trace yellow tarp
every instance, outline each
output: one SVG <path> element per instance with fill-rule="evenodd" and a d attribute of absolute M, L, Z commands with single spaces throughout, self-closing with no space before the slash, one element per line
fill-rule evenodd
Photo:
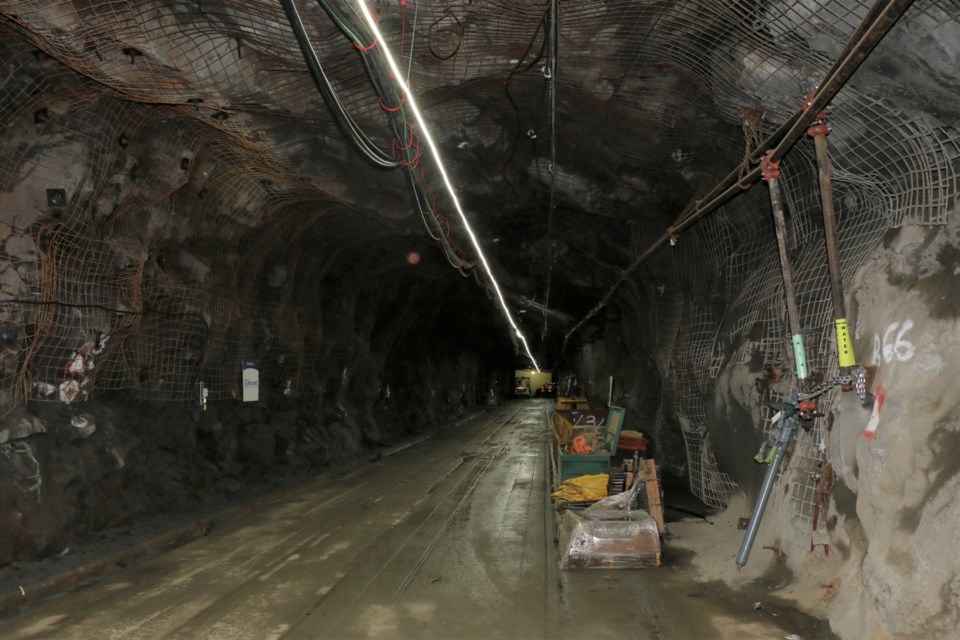
<path fill-rule="evenodd" d="M 598 474 L 594 475 L 587 475 L 571 478 L 563 482 L 557 490 L 551 494 L 551 498 L 565 500 L 571 502 L 598 500 L 607 496 L 608 474 Z"/>

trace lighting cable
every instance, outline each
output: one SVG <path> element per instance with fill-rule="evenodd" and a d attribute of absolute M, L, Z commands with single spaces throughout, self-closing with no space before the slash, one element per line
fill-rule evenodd
<path fill-rule="evenodd" d="M 406 98 L 403 93 L 392 101 L 399 103 L 397 107 L 388 107 L 383 98 L 389 94 L 378 70 L 369 57 L 362 55 L 361 60 L 375 90 L 381 107 L 386 113 L 394 130 L 394 138 L 391 151 L 395 157 L 401 153 L 408 159 L 400 161 L 400 166 L 408 169 L 408 177 L 418 211 L 428 236 L 439 244 L 446 260 L 462 276 L 467 277 L 470 271 L 474 271 L 475 263 L 458 247 L 451 241 L 449 221 L 437 211 L 435 196 L 429 188 L 423 186 L 424 168 L 420 161 L 420 149 L 419 138 L 415 135 L 403 109 Z M 318 4 L 325 10 L 334 22 L 355 45 L 366 42 L 370 38 L 362 38 L 332 4 L 323 0 L 318 0 Z M 370 52 L 374 47 L 358 46 L 360 52 Z M 412 45 L 408 69 L 412 65 Z M 403 48 L 403 37 L 401 33 L 401 52 Z"/>
<path fill-rule="evenodd" d="M 358 5 L 373 35 L 381 44 L 383 55 L 389 65 L 393 78 L 407 97 L 407 104 L 414 116 L 421 130 L 422 139 L 426 142 L 433 156 L 446 189 L 482 266 L 501 306 L 501 311 L 523 346 L 525 352 L 536 371 L 540 371 L 539 365 L 531 352 L 526 339 L 514 320 L 510 312 L 503 294 L 477 238 L 461 205 L 450 180 L 438 148 L 435 143 L 415 99 L 381 33 L 378 25 L 364 0 L 358 0 Z"/>

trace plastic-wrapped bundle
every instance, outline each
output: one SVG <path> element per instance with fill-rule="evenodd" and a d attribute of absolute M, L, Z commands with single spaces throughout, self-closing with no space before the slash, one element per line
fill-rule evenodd
<path fill-rule="evenodd" d="M 561 541 L 563 545 L 560 563 L 562 568 L 595 568 L 620 569 L 646 567 L 656 567 L 660 565 L 660 542 L 656 521 L 645 511 L 589 510 L 578 512 L 566 510 L 561 521 Z"/>

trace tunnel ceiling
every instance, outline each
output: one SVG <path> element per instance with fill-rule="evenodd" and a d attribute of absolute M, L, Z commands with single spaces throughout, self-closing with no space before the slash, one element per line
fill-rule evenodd
<path fill-rule="evenodd" d="M 397 291 L 430 307 L 450 298 L 486 306 L 482 329 L 509 335 L 492 302 L 460 290 L 464 283 L 486 283 L 424 140 L 384 64 L 382 43 L 374 43 L 351 2 L 296 2 L 304 28 L 336 98 L 362 131 L 401 167 L 381 169 L 362 156 L 318 89 L 281 2 L 1 2 L 4 146 L 0 177 L 6 210 L 14 211 L 5 250 L 14 257 L 18 242 L 38 256 L 6 272 L 5 291 L 24 299 L 44 283 L 60 297 L 115 311 L 159 310 L 152 323 L 211 324 L 224 329 L 197 342 L 244 343 L 224 327 L 247 306 L 274 307 L 273 327 L 304 321 L 308 301 L 337 299 L 336 292 L 316 290 L 323 278 L 341 277 L 350 291 Z M 550 38 L 551 2 L 448 1 L 370 3 L 447 160 L 453 184 L 538 355 L 556 361 L 560 335 L 591 308 L 639 252 L 664 232 L 679 212 L 743 161 L 744 153 L 797 110 L 867 13 L 871 3 L 852 0 L 634 2 L 559 2 L 556 50 Z M 954 2 L 925 0 L 914 5 L 830 106 L 838 174 L 859 185 L 882 180 L 877 171 L 913 176 L 956 161 L 947 146 L 959 113 L 955 43 L 958 7 Z M 726 236 L 691 230 L 688 243 L 695 253 L 711 253 L 717 244 L 745 243 L 768 224 L 761 200 L 752 193 L 721 211 Z M 668 253 L 643 275 L 651 291 L 676 264 Z M 920 136 L 934 140 L 934 151 L 902 155 Z M 139 372 L 117 370 L 116 386 L 151 374 L 142 366 Z M 57 359 L 35 344 L 32 363 Z M 79 293 L 89 277 L 105 284 L 95 292 Z M 937 211 L 918 207 L 920 221 L 936 221 Z M 691 279 L 711 278 L 686 262 Z"/>

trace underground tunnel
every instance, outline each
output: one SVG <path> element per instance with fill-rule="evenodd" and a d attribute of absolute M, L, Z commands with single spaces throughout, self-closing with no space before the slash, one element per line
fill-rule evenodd
<path fill-rule="evenodd" d="M 0 0 L 0 635 L 6 638 L 803 638 L 955 638 L 960 632 L 960 558 L 951 549 L 960 516 L 960 405 L 955 394 L 960 260 L 960 3 L 956 0 L 277 0 Z M 598 504 L 550 498 L 566 478 L 604 474 L 604 492 L 663 503 L 653 534 L 657 565 L 634 569 L 625 555 L 591 569 L 564 565 L 567 518 L 588 518 Z M 604 425 L 587 455 L 563 428 L 586 416 Z M 644 446 L 622 456 L 627 433 Z"/>

